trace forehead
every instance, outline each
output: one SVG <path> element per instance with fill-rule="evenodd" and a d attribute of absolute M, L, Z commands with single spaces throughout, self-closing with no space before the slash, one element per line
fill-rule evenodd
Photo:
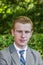
<path fill-rule="evenodd" d="M 32 29 L 32 25 L 29 23 L 24 23 L 26 24 L 21 23 L 17 22 L 19 23 L 15 23 L 15 27 L 14 25 L 15 29 L 20 30 L 31 30 Z"/>

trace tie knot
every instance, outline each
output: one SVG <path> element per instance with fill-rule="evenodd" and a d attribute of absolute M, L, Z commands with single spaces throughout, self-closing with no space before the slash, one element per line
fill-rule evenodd
<path fill-rule="evenodd" d="M 21 50 L 18 52 L 22 55 L 23 55 L 25 50 Z"/>

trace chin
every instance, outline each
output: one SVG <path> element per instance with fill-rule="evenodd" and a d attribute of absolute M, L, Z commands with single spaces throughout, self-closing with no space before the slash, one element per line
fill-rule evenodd
<path fill-rule="evenodd" d="M 21 43 L 21 46 L 25 46 L 26 44 L 25 43 Z"/>

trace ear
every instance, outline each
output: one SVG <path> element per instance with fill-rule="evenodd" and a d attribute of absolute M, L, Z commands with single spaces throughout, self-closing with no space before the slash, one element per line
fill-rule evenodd
<path fill-rule="evenodd" d="M 15 30 L 11 29 L 12 36 L 14 37 L 14 31 Z"/>

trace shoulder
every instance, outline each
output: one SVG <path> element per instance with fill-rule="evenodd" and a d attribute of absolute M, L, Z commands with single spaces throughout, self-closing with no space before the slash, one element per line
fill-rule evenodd
<path fill-rule="evenodd" d="M 39 53 L 37 50 L 31 49 L 31 53 L 35 56 L 37 57 L 41 57 L 40 51 Z"/>
<path fill-rule="evenodd" d="M 10 65 L 11 55 L 10 57 L 9 47 L 0 51 L 0 59 L 1 63 L 5 65 L 8 64 Z"/>
<path fill-rule="evenodd" d="M 39 63 L 37 64 L 42 65 L 42 59 L 41 54 L 37 51 L 33 49 L 31 49 L 31 52 L 36 63 Z"/>
<path fill-rule="evenodd" d="M 40 54 L 37 50 L 31 49 L 31 53 L 36 54 L 34 55 L 39 55 Z"/>
<path fill-rule="evenodd" d="M 38 51 L 31 48 L 28 48 L 28 50 L 30 53 L 30 55 L 31 53 L 34 59 L 38 59 L 41 58 L 41 55 Z"/>
<path fill-rule="evenodd" d="M 28 51 L 30 51 L 30 53 L 36 56 L 41 55 L 39 51 L 36 50 L 29 47 L 28 46 Z"/>
<path fill-rule="evenodd" d="M 10 53 L 10 49 L 14 46 L 12 45 L 10 45 L 10 46 L 4 49 L 0 50 L 0 54 L 2 54 L 6 56 L 7 55 Z"/>
<path fill-rule="evenodd" d="M 9 48 L 10 47 L 7 48 L 0 51 L 0 58 L 7 59 L 8 59 L 10 55 Z"/>
<path fill-rule="evenodd" d="M 9 51 L 9 47 L 7 48 L 6 48 L 2 50 L 0 50 L 0 54 L 6 55 Z"/>

